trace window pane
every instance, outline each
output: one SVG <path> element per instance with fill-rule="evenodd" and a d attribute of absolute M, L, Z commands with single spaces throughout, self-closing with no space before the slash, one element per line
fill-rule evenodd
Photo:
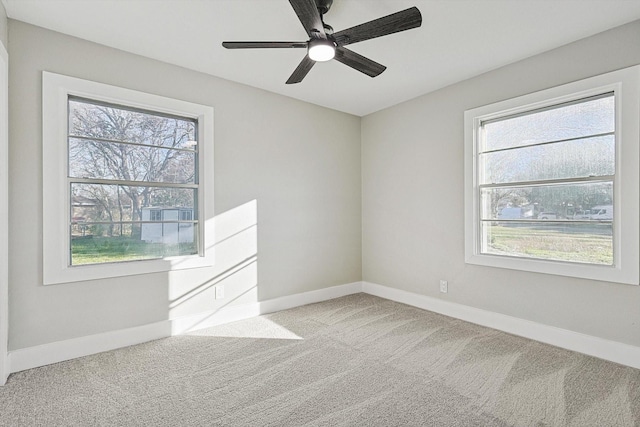
<path fill-rule="evenodd" d="M 593 183 L 588 182 L 579 184 L 564 184 L 517 187 L 486 188 L 481 190 L 481 219 L 500 219 L 504 220 L 529 219 L 542 219 L 600 220 L 611 221 L 613 217 L 613 184 L 609 182 Z M 584 218 L 584 211 L 605 208 L 609 207 L 610 211 L 609 215 L 592 215 L 588 218 Z"/>
<path fill-rule="evenodd" d="M 71 264 L 76 265 L 149 259 L 198 253 L 197 223 L 179 223 L 182 214 L 198 219 L 195 214 L 197 191 L 197 165 L 196 121 L 188 118 L 173 117 L 73 98 L 69 102 L 69 160 L 68 177 L 74 178 L 127 181 L 125 182 L 193 184 L 193 188 L 164 187 L 145 185 L 71 183 L 71 216 L 70 220 Z"/>
<path fill-rule="evenodd" d="M 116 180 L 177 183 L 194 183 L 196 167 L 196 152 L 108 142 L 73 138 L 69 138 L 69 176 L 79 178 L 112 179 Z"/>
<path fill-rule="evenodd" d="M 482 226 L 482 253 L 498 255 L 503 255 L 551 260 L 608 265 L 613 265 L 613 228 L 611 223 L 601 222 L 572 223 L 568 222 L 539 222 L 533 223 L 521 222 L 499 222 L 483 221 Z"/>
<path fill-rule="evenodd" d="M 523 146 L 565 139 L 582 137 L 605 133 L 614 132 L 615 128 L 615 106 L 613 94 L 609 96 L 566 105 L 562 105 L 549 109 L 534 111 L 527 114 L 501 120 L 486 122 L 482 127 L 484 134 L 480 151 L 484 151 Z"/>
<path fill-rule="evenodd" d="M 119 223 L 83 225 L 91 230 L 92 234 L 78 235 L 72 233 L 71 242 L 71 265 L 76 266 L 80 265 L 106 263 L 163 258 L 163 257 L 193 255 L 198 253 L 197 246 L 198 224 L 181 224 L 169 222 L 167 223 L 145 223 L 141 224 Z"/>
<path fill-rule="evenodd" d="M 479 155 L 481 183 L 500 183 L 596 176 L 609 176 L 615 174 L 615 139 L 614 135 L 609 135 L 536 146 L 524 147 L 510 150 L 486 153 Z"/>
<path fill-rule="evenodd" d="M 119 106 L 101 105 L 84 100 L 74 98 L 69 100 L 69 135 L 100 139 L 131 142 L 169 148 L 181 148 L 194 149 L 196 138 L 196 124 L 195 120 L 184 118 L 167 117 L 140 111 L 135 111 Z"/>
<path fill-rule="evenodd" d="M 71 188 L 72 195 L 71 218 L 71 265 L 77 265 L 149 259 L 181 255 L 189 255 L 198 253 L 197 247 L 198 223 L 179 223 L 181 213 L 187 212 L 194 218 L 196 189 L 72 183 Z"/>
<path fill-rule="evenodd" d="M 176 213 L 176 218 L 168 218 L 170 212 L 186 208 L 193 211 L 195 207 L 196 190 L 188 188 L 178 188 L 114 185 L 90 184 L 71 183 L 71 213 L 72 221 L 95 222 L 106 222 L 150 220 L 150 211 L 155 210 L 162 212 L 165 220 L 178 220 Z"/>

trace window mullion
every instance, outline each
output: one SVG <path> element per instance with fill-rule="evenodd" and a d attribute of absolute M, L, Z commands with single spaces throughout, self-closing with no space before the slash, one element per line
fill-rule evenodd
<path fill-rule="evenodd" d="M 527 187 L 556 185 L 561 184 L 567 184 L 587 182 L 596 183 L 602 183 L 613 182 L 615 178 L 614 174 L 604 176 L 596 176 L 573 178 L 552 179 L 544 180 L 520 181 L 516 182 L 481 184 L 478 185 L 479 190 L 485 189 L 498 188 Z"/>
<path fill-rule="evenodd" d="M 134 187 L 151 187 L 174 188 L 197 189 L 199 185 L 195 184 L 172 183 L 162 182 L 140 181 L 119 180 L 111 179 L 81 178 L 74 178 L 69 178 L 70 183 L 92 184 L 109 185 L 116 185 Z"/>
<path fill-rule="evenodd" d="M 533 144 L 519 145 L 516 146 L 482 151 L 478 153 L 479 155 L 502 152 L 523 149 L 527 148 L 543 146 L 568 142 L 575 141 L 584 140 L 609 136 L 615 136 L 615 131 L 607 132 L 595 134 L 588 134 L 583 136 L 561 139 L 536 143 Z"/>
<path fill-rule="evenodd" d="M 192 153 L 197 152 L 192 148 L 187 148 L 166 146 L 149 144 L 139 143 L 131 141 L 121 140 L 116 140 L 96 137 L 82 136 L 73 134 L 69 134 L 68 138 L 74 139 L 78 139 L 86 141 L 91 141 L 109 143 L 120 144 L 158 149 L 172 150 L 177 151 L 182 151 Z"/>

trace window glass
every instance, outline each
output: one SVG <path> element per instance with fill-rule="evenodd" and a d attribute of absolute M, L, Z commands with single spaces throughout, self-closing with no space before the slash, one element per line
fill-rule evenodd
<path fill-rule="evenodd" d="M 479 124 L 478 185 L 480 205 L 480 253 L 548 260 L 609 265 L 614 263 L 614 237 L 613 233 L 614 185 L 616 169 L 615 142 L 615 96 L 610 92 L 511 116 L 493 118 Z"/>
<path fill-rule="evenodd" d="M 179 227 L 177 212 L 183 208 L 189 208 L 189 220 L 193 220 L 193 210 L 197 204 L 197 120 L 163 115 L 69 96 L 68 161 L 68 176 L 70 187 L 70 230 L 71 266 L 78 265 L 160 258 L 169 256 L 197 254 L 197 223 L 187 229 Z"/>
<path fill-rule="evenodd" d="M 69 142 L 69 176 L 77 178 L 119 179 L 126 178 L 131 181 L 148 182 L 195 183 L 195 165 L 196 153 L 191 150 L 167 149 L 149 146 L 142 146 L 89 139 L 70 137 Z"/>
<path fill-rule="evenodd" d="M 507 221 L 482 222 L 482 233 L 485 235 L 483 253 L 498 255 L 580 263 L 587 263 L 601 265 L 613 265 L 613 228 L 611 222 L 579 223 L 564 221 L 557 221 L 553 218 L 533 225 L 528 223 Z"/>
<path fill-rule="evenodd" d="M 138 109 L 131 109 L 121 105 L 114 105 L 72 96 L 69 101 L 69 135 L 84 138 L 94 138 L 100 140 L 134 143 L 150 146 L 176 149 L 180 148 L 194 151 L 195 147 L 197 125 L 195 120 L 143 111 Z"/>
<path fill-rule="evenodd" d="M 580 139 L 588 136 L 614 133 L 615 127 L 615 119 L 614 98 L 611 93 L 586 99 L 528 113 L 485 122 L 484 127 L 485 137 L 481 146 L 482 151 L 488 151 L 572 139 Z"/>
<path fill-rule="evenodd" d="M 479 164 L 485 183 L 502 183 L 595 176 L 609 176 L 615 174 L 615 135 L 593 137 L 550 144 L 528 146 L 514 149 L 481 153 L 479 157 Z"/>

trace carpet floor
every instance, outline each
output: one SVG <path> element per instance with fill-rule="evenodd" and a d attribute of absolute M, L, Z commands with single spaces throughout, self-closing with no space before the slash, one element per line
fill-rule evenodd
<path fill-rule="evenodd" d="M 221 326 L 12 374 L 4 387 L 0 387 L 0 425 L 7 426 L 444 426 L 640 426 L 640 370 L 626 367 L 365 294 L 357 294 Z"/>

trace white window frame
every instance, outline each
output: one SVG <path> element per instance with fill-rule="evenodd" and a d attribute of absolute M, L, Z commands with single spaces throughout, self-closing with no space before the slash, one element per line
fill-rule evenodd
<path fill-rule="evenodd" d="M 640 65 L 627 68 L 466 111 L 464 115 L 465 137 L 465 261 L 470 264 L 629 284 L 639 285 L 640 241 L 640 190 Z M 585 264 L 480 253 L 480 207 L 478 171 L 477 167 L 479 126 L 484 121 L 547 107 L 599 94 L 605 92 L 614 92 L 616 113 L 616 135 L 615 148 L 616 170 L 614 181 L 614 215 L 613 240 L 614 258 L 613 265 Z"/>
<path fill-rule="evenodd" d="M 213 266 L 213 220 L 214 215 L 213 196 L 213 111 L 212 107 L 146 93 L 44 71 L 43 80 L 43 281 L 45 285 L 160 272 L 183 269 Z M 168 257 L 161 259 L 117 262 L 117 268 L 111 263 L 70 266 L 70 244 L 68 220 L 70 216 L 70 192 L 67 180 L 68 172 L 68 96 L 73 96 L 167 114 L 197 119 L 199 152 L 198 158 L 199 182 L 198 192 L 199 244 L 199 253 L 195 255 Z"/>

